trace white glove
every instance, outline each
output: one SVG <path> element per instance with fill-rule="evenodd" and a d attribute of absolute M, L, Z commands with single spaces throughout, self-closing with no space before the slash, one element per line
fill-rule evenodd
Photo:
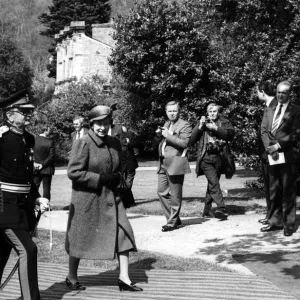
<path fill-rule="evenodd" d="M 40 208 L 41 213 L 43 213 L 47 210 L 49 209 L 49 201 L 48 199 L 43 197 L 40 197 L 36 199 L 36 204 L 39 205 L 39 210 Z"/>

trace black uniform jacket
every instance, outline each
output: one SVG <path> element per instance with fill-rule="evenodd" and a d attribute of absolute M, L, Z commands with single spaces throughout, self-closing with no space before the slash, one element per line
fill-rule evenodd
<path fill-rule="evenodd" d="M 10 126 L 10 130 L 4 133 L 0 139 L 0 182 L 18 185 L 19 184 L 29 184 L 31 185 L 29 193 L 15 193 L 4 191 L 0 188 L 0 228 L 15 228 L 27 230 L 32 230 L 35 224 L 35 217 L 34 210 L 36 198 L 40 197 L 32 178 L 33 167 L 32 154 L 32 149 L 34 146 L 34 136 L 26 131 L 22 134 L 15 131 Z"/>

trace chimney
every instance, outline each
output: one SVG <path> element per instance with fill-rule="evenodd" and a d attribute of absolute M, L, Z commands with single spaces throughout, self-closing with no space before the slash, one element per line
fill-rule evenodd
<path fill-rule="evenodd" d="M 113 27 L 113 23 L 104 23 L 102 24 L 93 24 L 92 27 L 92 38 L 99 41 L 104 43 L 114 48 L 115 42 L 113 38 L 113 35 L 115 31 Z"/>
<path fill-rule="evenodd" d="M 74 33 L 83 33 L 84 35 L 85 31 L 85 21 L 72 21 L 70 24 L 70 30 Z"/>

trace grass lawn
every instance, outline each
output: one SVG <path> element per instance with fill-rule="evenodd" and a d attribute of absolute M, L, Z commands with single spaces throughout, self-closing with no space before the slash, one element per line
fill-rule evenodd
<path fill-rule="evenodd" d="M 233 272 L 228 269 L 215 264 L 211 264 L 200 259 L 192 258 L 183 258 L 145 251 L 140 251 L 136 253 L 132 252 L 130 255 L 130 269 L 141 269 L 145 270 L 158 269 L 162 269 L 186 271 L 200 270 L 201 271 L 214 271 Z M 68 266 L 68 256 L 64 248 L 65 238 L 65 233 L 57 231 L 53 232 L 53 244 L 52 251 L 49 253 L 49 231 L 39 229 L 38 234 L 38 238 L 34 238 L 38 248 L 38 261 L 65 265 Z M 98 267 L 110 270 L 114 270 L 118 268 L 118 262 L 116 258 L 115 260 L 81 260 L 80 265 L 88 267 Z M 13 254 L 16 257 L 15 251 Z"/>

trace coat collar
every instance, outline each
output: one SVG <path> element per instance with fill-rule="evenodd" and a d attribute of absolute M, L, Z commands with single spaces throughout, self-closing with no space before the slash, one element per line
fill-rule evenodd
<path fill-rule="evenodd" d="M 98 147 L 103 147 L 104 145 L 104 143 L 102 139 L 98 136 L 97 136 L 93 130 L 94 129 L 89 129 L 88 134 L 90 137 L 94 142 L 97 146 Z"/>
<path fill-rule="evenodd" d="M 277 129 L 278 130 L 282 125 L 283 124 L 288 120 L 290 115 L 292 111 L 292 104 L 293 103 L 289 102 L 286 109 L 281 121 Z M 269 130 L 270 128 L 271 130 L 274 117 L 275 112 L 277 105 L 273 105 L 275 106 L 270 106 L 268 107 L 269 111 L 269 115 L 268 122 Z"/>
<path fill-rule="evenodd" d="M 180 117 L 173 125 L 171 130 L 174 132 L 176 128 L 177 128 L 181 121 Z M 167 120 L 166 125 L 165 127 L 168 128 L 170 127 L 171 123 L 172 122 L 168 121 Z"/>
<path fill-rule="evenodd" d="M 283 124 L 288 120 L 292 111 L 292 106 L 290 101 L 289 103 L 284 114 L 280 123 L 277 129 L 278 130 L 282 125 Z"/>

